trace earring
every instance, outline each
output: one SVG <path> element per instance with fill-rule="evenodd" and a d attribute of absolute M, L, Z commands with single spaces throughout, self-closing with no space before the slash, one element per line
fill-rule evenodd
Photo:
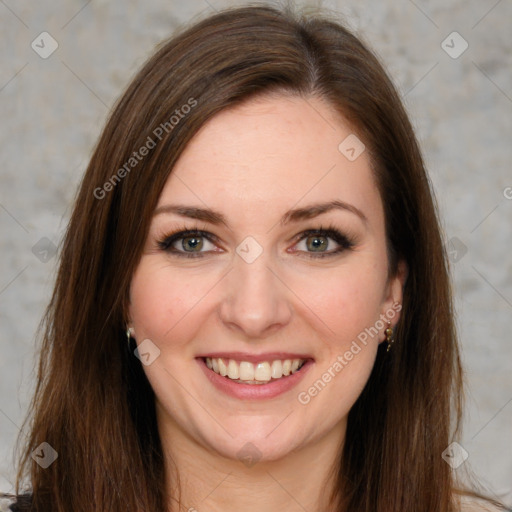
<path fill-rule="evenodd" d="M 388 321 L 388 326 L 386 330 L 385 329 L 386 338 L 386 342 L 388 343 L 386 352 L 389 352 L 390 349 L 393 342 L 394 342 L 393 333 L 393 328 L 391 327 L 391 323 L 392 322 Z"/>
<path fill-rule="evenodd" d="M 128 350 L 129 348 L 130 350 L 131 335 L 134 333 L 133 328 L 129 327 L 127 327 L 126 333 L 127 339 Z"/>

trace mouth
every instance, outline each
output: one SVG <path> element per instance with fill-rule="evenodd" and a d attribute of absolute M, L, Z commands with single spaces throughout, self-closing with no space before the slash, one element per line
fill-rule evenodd
<path fill-rule="evenodd" d="M 268 383 L 273 380 L 285 378 L 299 371 L 306 364 L 306 359 L 286 359 L 282 360 L 278 359 L 253 363 L 249 361 L 238 361 L 234 359 L 215 358 L 205 357 L 203 359 L 208 369 L 223 377 L 227 378 L 238 384 L 261 385 Z"/>
<path fill-rule="evenodd" d="M 280 358 L 267 356 L 266 361 L 260 358 L 243 356 L 223 357 L 204 356 L 196 358 L 211 383 L 220 390 L 234 397 L 244 399 L 271 398 L 293 388 L 302 378 L 314 361 L 309 357 Z M 248 361 L 249 357 L 252 361 Z"/>

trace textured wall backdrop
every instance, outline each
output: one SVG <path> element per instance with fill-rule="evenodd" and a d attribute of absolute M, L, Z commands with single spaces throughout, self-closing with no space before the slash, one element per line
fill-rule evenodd
<path fill-rule="evenodd" d="M 401 91 L 422 144 L 443 219 L 446 239 L 450 246 L 460 333 L 469 386 L 467 415 L 462 445 L 469 455 L 467 462 L 491 489 L 512 503 L 512 170 L 512 2 L 505 0 L 384 0 L 342 0 L 307 4 L 329 8 L 365 38 L 382 58 Z M 1 53 L 0 100 L 1 109 L 0 236 L 0 490 L 13 489 L 12 449 L 34 385 L 35 334 L 54 279 L 57 246 L 69 216 L 75 190 L 111 106 L 136 69 L 152 53 L 154 46 L 180 25 L 239 2 L 215 0 L 157 0 L 124 2 L 120 0 L 58 0 L 37 2 L 0 0 Z"/>

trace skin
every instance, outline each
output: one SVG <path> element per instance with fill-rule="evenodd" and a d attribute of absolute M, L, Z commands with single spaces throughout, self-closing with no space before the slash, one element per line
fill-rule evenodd
<path fill-rule="evenodd" d="M 176 467 L 180 475 L 182 509 L 170 498 L 168 510 L 250 511 L 324 511 L 330 482 L 329 473 L 345 435 L 347 415 L 370 376 L 379 343 L 385 341 L 385 326 L 350 360 L 308 404 L 299 403 L 298 394 L 307 390 L 345 353 L 363 330 L 372 326 L 397 303 L 401 303 L 405 271 L 401 263 L 398 275 L 389 278 L 382 202 L 370 169 L 367 151 L 351 162 L 337 148 L 354 130 L 321 99 L 275 95 L 248 101 L 242 105 L 219 113 L 201 128 L 179 159 L 164 188 L 157 206 L 181 204 L 213 209 L 225 215 L 228 226 L 182 217 L 173 212 L 154 215 L 142 258 L 131 282 L 130 324 L 137 343 L 149 338 L 161 352 L 151 365 L 142 366 L 156 395 L 157 420 L 165 454 L 168 492 L 176 496 Z M 297 387 L 271 400 L 243 401 L 220 392 L 208 381 L 194 357 L 212 351 L 238 351 L 256 353 L 280 351 L 310 354 L 314 363 Z M 203 239 L 202 258 L 185 258 L 159 249 L 158 242 L 175 230 L 199 228 L 218 236 L 217 243 Z M 332 226 L 354 240 L 354 246 L 330 257 L 315 258 L 315 246 L 299 236 L 306 230 Z M 279 220 L 287 210 L 338 199 L 361 211 L 366 220 L 348 210 L 335 209 L 309 219 L 282 225 Z M 237 254 L 236 247 L 250 235 L 264 251 L 250 264 Z M 257 463 L 249 467 L 240 462 L 238 452 L 249 441 L 262 453 Z M 339 246 L 332 238 L 322 238 L 329 253 Z M 173 246 L 184 252 L 181 240 Z M 396 312 L 392 325 L 400 318 Z"/>

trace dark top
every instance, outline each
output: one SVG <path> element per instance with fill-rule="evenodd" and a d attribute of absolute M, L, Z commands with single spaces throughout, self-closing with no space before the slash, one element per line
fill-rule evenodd
<path fill-rule="evenodd" d="M 0 492 L 0 499 L 10 499 L 13 503 L 6 505 L 0 505 L 0 512 L 28 512 L 31 510 L 32 498 L 32 494 L 30 493 L 19 495 L 20 496 L 6 495 L 2 496 Z"/>

